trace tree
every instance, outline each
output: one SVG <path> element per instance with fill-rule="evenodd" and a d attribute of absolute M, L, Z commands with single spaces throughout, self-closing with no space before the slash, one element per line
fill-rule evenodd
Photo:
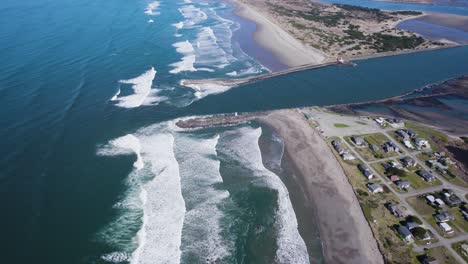
<path fill-rule="evenodd" d="M 387 172 L 389 173 L 387 174 L 396 175 L 401 177 L 405 177 L 406 176 L 406 172 L 403 170 L 393 167 L 389 168 Z"/>
<path fill-rule="evenodd" d="M 420 239 L 422 239 L 426 236 L 427 232 L 427 230 L 422 227 L 416 227 L 412 229 L 412 234 L 413 232 L 414 236 Z"/>
<path fill-rule="evenodd" d="M 422 224 L 422 222 L 418 217 L 411 215 L 409 215 L 406 219 L 407 222 L 414 222 L 420 225 Z"/>

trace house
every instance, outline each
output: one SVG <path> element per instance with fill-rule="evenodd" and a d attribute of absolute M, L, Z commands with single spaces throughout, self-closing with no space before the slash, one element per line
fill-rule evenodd
<path fill-rule="evenodd" d="M 369 169 L 370 168 L 368 168 L 364 165 L 359 163 L 358 168 L 367 179 L 372 179 L 374 176 Z"/>
<path fill-rule="evenodd" d="M 403 169 L 403 166 L 399 163 L 395 161 L 390 161 L 392 162 L 389 162 L 390 167 L 399 169 Z"/>
<path fill-rule="evenodd" d="M 400 226 L 398 229 L 398 232 L 399 234 L 405 241 L 410 242 L 412 241 L 413 237 L 413 236 L 409 229 L 408 228 L 404 226 Z"/>
<path fill-rule="evenodd" d="M 426 195 L 425 197 L 432 205 L 434 203 L 436 198 L 432 195 Z"/>
<path fill-rule="evenodd" d="M 370 149 L 374 151 L 378 151 L 380 149 L 377 145 L 371 144 L 370 147 Z"/>
<path fill-rule="evenodd" d="M 452 207 L 462 203 L 463 201 L 458 196 L 454 195 L 450 196 L 447 200 L 446 198 L 446 203 L 450 206 Z"/>
<path fill-rule="evenodd" d="M 352 154 L 348 152 L 346 152 L 342 154 L 341 155 L 344 161 L 345 160 L 353 160 L 357 158 Z"/>
<path fill-rule="evenodd" d="M 383 192 L 383 190 L 382 186 L 376 183 L 371 183 L 373 184 L 367 184 L 367 187 L 371 193 L 379 193 Z"/>
<path fill-rule="evenodd" d="M 396 134 L 399 136 L 404 140 L 407 140 L 411 137 L 403 130 L 398 130 L 397 129 Z"/>
<path fill-rule="evenodd" d="M 410 182 L 406 180 L 400 180 L 396 182 L 397 187 L 400 189 L 408 189 L 410 186 Z"/>
<path fill-rule="evenodd" d="M 414 149 L 414 147 L 409 140 L 404 140 L 403 143 L 406 147 L 410 149 Z"/>
<path fill-rule="evenodd" d="M 383 148 L 385 152 L 398 152 L 399 150 L 398 146 L 392 142 L 385 142 L 382 147 Z"/>
<path fill-rule="evenodd" d="M 417 135 L 414 131 L 410 129 L 406 129 L 405 132 L 412 138 L 416 137 Z"/>
<path fill-rule="evenodd" d="M 392 175 L 389 177 L 390 181 L 395 182 L 401 180 L 398 178 L 400 177 L 396 175 Z"/>
<path fill-rule="evenodd" d="M 357 147 L 358 146 L 367 146 L 367 142 L 364 140 L 365 139 L 359 136 L 356 137 L 351 137 L 351 139 Z"/>
<path fill-rule="evenodd" d="M 422 257 L 422 264 L 439 264 L 439 263 L 435 258 L 431 256 L 426 255 Z"/>
<path fill-rule="evenodd" d="M 413 158 L 409 157 L 404 157 L 401 161 L 404 167 L 415 167 L 417 163 L 416 162 Z"/>
<path fill-rule="evenodd" d="M 340 155 L 344 153 L 345 151 L 343 147 L 342 147 L 340 142 L 335 140 L 331 142 L 333 143 L 332 144 L 334 148 Z"/>
<path fill-rule="evenodd" d="M 425 170 L 420 170 L 417 172 L 425 181 L 430 182 L 434 181 L 436 179 L 434 175 L 430 172 Z"/>
<path fill-rule="evenodd" d="M 454 216 L 447 212 L 441 212 L 443 213 L 436 214 L 434 217 L 437 222 L 441 222 L 442 223 L 447 222 L 453 220 L 454 220 Z"/>
<path fill-rule="evenodd" d="M 385 119 L 383 117 L 379 117 L 373 120 L 377 121 L 375 122 L 377 123 L 381 126 L 384 126 L 385 122 Z"/>
<path fill-rule="evenodd" d="M 435 200 L 435 204 L 440 207 L 444 206 L 445 204 L 440 198 L 436 198 Z"/>
<path fill-rule="evenodd" d="M 387 208 L 394 216 L 399 217 L 406 217 L 406 212 L 401 209 L 398 203 L 391 203 L 386 205 Z"/>
<path fill-rule="evenodd" d="M 448 234 L 453 233 L 454 231 L 451 226 L 446 223 L 440 223 L 438 224 L 440 228 L 443 232 L 444 232 Z"/>
<path fill-rule="evenodd" d="M 416 138 L 415 137 L 414 142 L 419 148 L 428 148 L 430 147 L 429 142 L 425 139 L 420 138 Z"/>
<path fill-rule="evenodd" d="M 405 225 L 406 228 L 410 230 L 415 229 L 413 228 L 420 227 L 418 226 L 420 225 L 415 222 L 406 222 Z"/>
<path fill-rule="evenodd" d="M 387 121 L 390 125 L 391 126 L 394 128 L 402 128 L 404 127 L 404 123 L 401 119 L 395 118 L 390 118 L 388 119 L 387 120 Z"/>

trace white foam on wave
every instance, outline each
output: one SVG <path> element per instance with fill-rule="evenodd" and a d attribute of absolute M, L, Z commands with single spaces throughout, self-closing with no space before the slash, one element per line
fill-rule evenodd
<path fill-rule="evenodd" d="M 169 65 L 175 68 L 169 71 L 169 72 L 173 74 L 176 74 L 185 71 L 189 71 L 193 72 L 198 70 L 194 67 L 194 64 L 196 60 L 196 56 L 194 55 L 194 51 L 193 47 L 189 41 L 184 41 L 182 42 L 178 42 L 172 45 L 176 48 L 177 52 L 182 54 L 185 55 L 181 60 L 181 61 Z"/>
<path fill-rule="evenodd" d="M 219 135 L 209 139 L 204 138 L 194 137 L 188 134 L 181 133 L 176 136 L 177 159 L 181 162 L 179 163 L 182 181 L 182 188 L 186 203 L 187 209 L 183 231 L 183 241 L 182 239 L 183 256 L 196 256 L 204 263 L 222 263 L 222 259 L 229 255 L 229 250 L 234 247 L 234 242 L 225 240 L 222 235 L 221 220 L 224 214 L 221 210 L 223 204 L 229 196 L 229 192 L 218 187 L 223 181 L 220 172 L 220 162 L 217 158 L 216 146 L 218 143 Z"/>
<path fill-rule="evenodd" d="M 117 202 L 114 208 L 120 212 L 117 218 L 98 234 L 100 239 L 112 246 L 121 250 L 100 256 L 104 260 L 114 262 L 125 261 L 142 264 L 149 263 L 179 263 L 181 255 L 180 247 L 185 210 L 185 203 L 182 196 L 181 185 L 178 162 L 175 158 L 174 147 L 174 137 L 167 129 L 167 123 L 162 123 L 142 129 L 133 134 L 112 140 L 98 151 L 98 155 L 118 155 L 140 151 L 145 166 L 141 167 L 137 164 L 126 180 L 127 189 L 121 201 Z"/>
<path fill-rule="evenodd" d="M 140 230 L 137 235 L 138 241 L 138 248 L 132 253 L 131 263 L 145 264 L 146 263 L 179 263 L 181 255 L 180 249 L 185 211 L 185 203 L 182 196 L 179 169 L 179 164 L 175 158 L 174 149 L 174 138 L 172 134 L 165 132 L 155 131 L 155 127 L 150 127 L 141 131 L 140 138 L 143 147 L 142 152 L 144 159 L 149 163 L 150 173 L 154 177 L 146 183 L 142 185 L 140 195 L 139 195 L 143 210 L 143 223 Z"/>
<path fill-rule="evenodd" d="M 183 21 L 180 22 L 172 24 L 176 29 L 182 29 L 184 25 Z"/>
<path fill-rule="evenodd" d="M 229 155 L 244 166 L 252 171 L 255 177 L 258 177 L 267 186 L 277 191 L 278 195 L 278 206 L 276 214 L 276 222 L 278 234 L 277 241 L 278 248 L 276 254 L 277 263 L 310 263 L 305 243 L 299 233 L 298 228 L 297 219 L 290 200 L 288 190 L 278 176 L 264 167 L 258 141 L 262 133 L 261 128 L 250 128 L 244 127 L 235 131 L 239 136 L 228 146 Z"/>
<path fill-rule="evenodd" d="M 157 15 L 160 13 L 155 11 L 160 7 L 160 5 L 159 1 L 154 1 L 150 3 L 149 3 L 146 8 L 145 10 L 145 14 L 150 15 Z"/>
<path fill-rule="evenodd" d="M 201 9 L 196 7 L 193 5 L 184 5 L 178 9 L 179 11 L 186 20 L 184 22 L 184 26 L 192 27 L 200 23 L 208 18 L 206 13 L 201 10 Z"/>
<path fill-rule="evenodd" d="M 154 80 L 156 73 L 155 69 L 152 67 L 151 69 L 139 76 L 135 78 L 126 80 L 121 80 L 120 83 L 127 84 L 131 84 L 132 86 L 133 94 L 124 96 L 120 96 L 120 89 L 118 93 L 110 100 L 118 102 L 115 104 L 120 107 L 129 108 L 133 108 L 141 106 L 150 93 L 153 80 Z"/>
<path fill-rule="evenodd" d="M 102 148 L 98 149 L 98 155 L 105 155 L 109 156 L 118 155 L 123 155 L 130 154 L 134 153 L 137 157 L 136 161 L 135 161 L 133 165 L 138 171 L 144 167 L 144 163 L 141 154 L 141 145 L 139 139 L 132 134 L 129 134 L 110 141 L 107 145 Z"/>
<path fill-rule="evenodd" d="M 212 28 L 210 27 L 202 27 L 197 35 L 195 53 L 197 57 L 196 65 L 201 65 L 207 67 L 212 67 L 223 68 L 227 66 L 230 62 L 227 54 L 220 46 Z"/>
<path fill-rule="evenodd" d="M 153 19 L 149 19 L 148 22 L 149 23 L 154 23 L 154 20 Z"/>
<path fill-rule="evenodd" d="M 194 95 L 199 99 L 200 99 L 209 95 L 223 93 L 233 87 L 229 86 L 210 83 L 205 83 L 201 84 L 184 84 L 184 86 L 191 88 L 195 91 Z"/>
<path fill-rule="evenodd" d="M 111 98 L 111 101 L 116 101 L 121 92 L 121 91 L 119 88 L 115 95 Z"/>

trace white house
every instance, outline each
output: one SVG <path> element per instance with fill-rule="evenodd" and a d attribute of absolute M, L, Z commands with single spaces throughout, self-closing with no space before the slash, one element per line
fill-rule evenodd
<path fill-rule="evenodd" d="M 451 226 L 446 223 L 440 223 L 438 224 L 442 231 L 444 231 L 444 232 L 449 234 L 454 232 L 454 231 Z"/>

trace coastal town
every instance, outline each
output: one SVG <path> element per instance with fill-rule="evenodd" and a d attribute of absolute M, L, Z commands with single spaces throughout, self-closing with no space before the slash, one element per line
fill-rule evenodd
<path fill-rule="evenodd" d="M 441 152 L 436 144 L 432 142 L 432 137 L 446 137 L 446 135 L 432 129 L 395 118 L 343 116 L 317 108 L 301 109 L 305 119 L 323 139 L 327 141 L 334 154 L 345 172 L 359 202 L 364 215 L 370 226 L 385 260 L 394 263 L 465 263 L 468 258 L 468 233 L 467 181 L 461 176 L 454 172 L 457 162 L 450 158 L 447 153 Z"/>

